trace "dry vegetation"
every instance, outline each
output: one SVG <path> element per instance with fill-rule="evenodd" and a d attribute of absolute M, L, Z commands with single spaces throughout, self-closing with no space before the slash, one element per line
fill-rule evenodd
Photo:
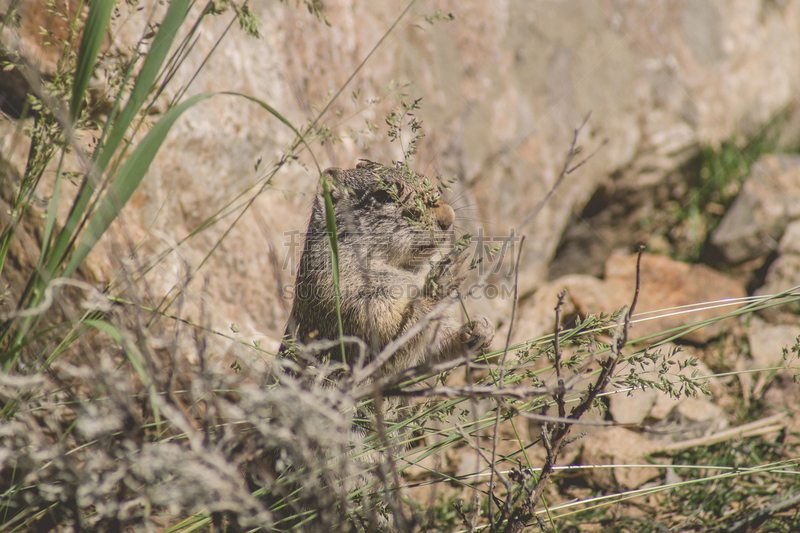
<path fill-rule="evenodd" d="M 326 382 L 337 364 L 322 364 L 294 374 L 257 346 L 248 348 L 261 355 L 220 370 L 207 339 L 225 334 L 181 319 L 182 291 L 169 295 L 170 313 L 150 293 L 135 254 L 114 280 L 89 280 L 80 265 L 142 180 L 170 127 L 184 110 L 212 95 L 175 100 L 164 115 L 151 114 L 152 103 L 170 78 L 159 75 L 179 65 L 202 18 L 232 12 L 246 31 L 258 31 L 244 4 L 212 2 L 196 22 L 187 16 L 187 0 L 175 0 L 159 12 L 160 22 L 133 49 L 151 51 L 147 56 L 104 57 L 102 43 L 114 3 L 95 1 L 78 13 L 56 4 L 70 31 L 52 46 L 62 54 L 57 77 L 42 81 L 8 41 L 2 44 L 5 64 L 30 80 L 33 89 L 19 127 L 30 140 L 30 158 L 21 176 L 1 161 L 3 214 L 0 266 L 3 293 L 0 332 L 0 528 L 4 531 L 525 531 L 540 528 L 549 531 L 797 531 L 800 527 L 799 437 L 789 430 L 780 410 L 758 397 L 743 401 L 747 384 L 729 354 L 739 341 L 735 332 L 707 347 L 714 376 L 692 375 L 692 358 L 678 363 L 677 350 L 665 345 L 696 325 L 667 333 L 657 342 L 629 338 L 639 284 L 630 285 L 630 304 L 613 315 L 571 317 L 569 328 L 562 325 L 562 299 L 551 302 L 557 328 L 550 334 L 515 346 L 502 339 L 480 359 L 411 370 L 376 383 Z M 727 379 L 718 397 L 740 429 L 656 445 L 634 465 L 589 464 L 574 452 L 584 430 L 617 426 L 605 413 L 610 390 L 656 389 L 676 398 L 703 395 L 711 378 Z M 263 190 L 280 168 L 327 136 L 318 116 L 301 132 L 265 103 L 259 104 L 298 136 L 261 182 Z M 789 305 L 800 299 L 795 293 L 746 299 L 740 307 L 714 320 L 743 320 L 764 308 Z M 108 98 L 98 98 L 86 91 L 96 64 L 118 61 Z M 78 179 L 82 186 L 67 220 L 57 219 L 58 180 Z M 784 370 L 776 379 L 787 395 L 797 396 L 789 369 L 796 372 L 797 345 L 787 347 Z M 384 416 L 384 398 L 413 397 L 417 405 L 399 418 Z M 49 175 L 56 180 L 49 206 L 34 206 L 35 191 Z M 566 151 L 563 179 L 582 165 L 580 148 L 575 142 Z M 655 476 L 633 486 L 624 482 L 625 471 L 655 468 Z M 62 153 L 76 154 L 84 173 L 67 176 Z M 101 139 L 86 150 L 72 135 L 91 130 Z M 634 426 L 630 430 L 671 435 L 669 428 Z M 130 144 L 130 130 L 148 125 L 138 144 Z M 406 109 L 392 118 L 399 133 Z M 171 42 L 180 29 L 189 35 L 181 42 Z M 308 2 L 309 11 L 319 13 L 317 2 Z M 2 24 L 15 23 L 10 11 Z M 118 243 L 126 253 L 134 246 Z"/>

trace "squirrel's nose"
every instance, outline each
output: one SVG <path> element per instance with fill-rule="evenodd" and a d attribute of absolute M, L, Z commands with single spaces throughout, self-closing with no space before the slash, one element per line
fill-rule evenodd
<path fill-rule="evenodd" d="M 448 230 L 453 224 L 455 216 L 454 210 L 447 204 L 439 202 L 433 210 L 436 222 L 441 230 Z"/>

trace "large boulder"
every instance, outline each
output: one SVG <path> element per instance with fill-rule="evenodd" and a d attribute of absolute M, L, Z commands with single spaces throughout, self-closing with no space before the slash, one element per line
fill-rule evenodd
<path fill-rule="evenodd" d="M 699 144 L 718 144 L 740 133 L 749 136 L 800 93 L 800 0 L 773 2 L 710 0 L 559 2 L 444 0 L 435 6 L 419 3 L 391 30 L 401 11 L 395 3 L 323 3 L 329 27 L 290 3 L 249 2 L 263 23 L 260 41 L 232 29 L 191 84 L 189 94 L 207 91 L 238 91 L 263 99 L 299 127 L 359 72 L 323 120 L 342 142 L 311 145 L 320 166 L 352 167 L 362 157 L 387 162 L 401 157 L 401 143 L 387 143 L 383 117 L 397 103 L 386 94 L 406 93 L 408 99 L 424 97 L 419 113 L 426 134 L 415 162 L 419 170 L 462 178 L 454 194 L 462 208 L 460 227 L 475 234 L 479 225 L 490 235 L 508 235 L 508 227 L 518 227 L 557 180 L 576 127 L 590 111 L 592 116 L 578 138 L 587 155 L 608 138 L 608 144 L 587 164 L 572 174 L 522 233 L 529 235 L 520 263 L 519 281 L 524 293 L 538 286 L 573 211 L 580 211 L 600 181 L 611 187 L 631 176 L 653 184 L 687 158 Z M 298 154 L 303 165 L 285 166 L 234 226 L 230 216 L 184 242 L 147 276 L 154 300 L 190 279 L 182 314 L 223 332 L 237 322 L 239 340 L 276 348 L 288 313 L 281 286 L 291 284 L 297 232 L 305 229 L 318 169 L 306 150 Z M 293 135 L 256 104 L 230 97 L 217 97 L 187 112 L 175 126 L 140 189 L 103 246 L 88 259 L 94 275 L 111 279 L 127 249 L 107 242 L 124 237 L 137 244 L 141 262 L 179 242 L 265 174 Z M 229 15 L 205 22 L 189 60 L 176 73 L 168 98 L 189 80 L 231 22 Z M 123 13 L 113 42 L 124 54 L 129 38 L 140 35 L 148 9 Z M 36 33 L 21 38 L 29 57 L 48 61 Z M 510 310 L 508 299 L 485 303 L 498 318 Z M 429 24 L 424 17 L 438 10 L 456 20 Z M 13 136 L 14 124 L 0 123 L 0 143 Z M 24 167 L 24 149 L 8 156 L 18 168 Z M 61 194 L 73 195 L 76 189 L 67 183 Z M 499 275 L 494 281 L 509 282 L 514 277 Z M 44 0 L 24 4 L 44 7 Z"/>
<path fill-rule="evenodd" d="M 781 304 L 762 309 L 760 313 L 772 322 L 785 322 L 792 324 L 797 322 L 797 316 L 800 312 L 800 304 L 797 300 L 800 284 L 800 219 L 791 223 L 786 229 L 777 249 L 778 256 L 768 268 L 764 284 L 755 291 L 755 295 L 766 296 L 773 295 L 781 297 L 773 302 Z"/>
<path fill-rule="evenodd" d="M 741 191 L 712 236 L 710 242 L 713 250 L 719 254 L 718 260 L 734 265 L 765 256 L 777 250 L 779 242 L 788 224 L 793 220 L 800 219 L 800 156 L 778 155 L 765 155 L 760 158 L 752 168 L 750 177 L 745 181 Z"/>
<path fill-rule="evenodd" d="M 640 288 L 629 338 L 633 340 L 645 338 L 650 341 L 674 335 L 692 343 L 704 344 L 730 330 L 733 321 L 721 318 L 742 305 L 741 299 L 747 294 L 740 282 L 707 266 L 679 262 L 662 255 L 643 254 L 640 271 Z M 611 313 L 631 304 L 635 292 L 637 255 L 614 254 L 605 262 L 605 276 L 603 280 L 584 275 L 568 275 L 548 283 L 519 306 L 513 342 L 521 342 L 553 332 L 554 324 L 554 309 L 559 291 L 566 291 L 562 316 Z"/>

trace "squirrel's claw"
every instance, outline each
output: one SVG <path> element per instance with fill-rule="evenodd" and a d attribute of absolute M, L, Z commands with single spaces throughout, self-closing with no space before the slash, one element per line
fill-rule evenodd
<path fill-rule="evenodd" d="M 433 265 L 426 281 L 425 291 L 427 295 L 437 300 L 442 299 L 458 289 L 466 277 L 466 273 L 462 273 L 462 268 L 467 259 L 467 255 L 464 249 L 454 249 L 443 257 Z"/>
<path fill-rule="evenodd" d="M 472 316 L 471 325 L 467 324 L 463 325 L 459 334 L 461 342 L 466 344 L 469 349 L 483 349 L 488 347 L 492 342 L 495 331 L 488 318 L 482 315 Z"/>

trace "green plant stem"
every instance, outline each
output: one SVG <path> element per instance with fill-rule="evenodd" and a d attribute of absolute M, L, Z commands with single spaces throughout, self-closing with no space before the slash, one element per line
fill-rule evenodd
<path fill-rule="evenodd" d="M 334 209 L 331 195 L 330 184 L 324 173 L 321 177 L 325 201 L 326 221 L 332 264 L 331 263 L 338 327 L 342 361 L 346 361 L 342 315 L 341 310 L 341 301 L 339 271 L 339 260 L 337 237 L 337 232 Z"/>

